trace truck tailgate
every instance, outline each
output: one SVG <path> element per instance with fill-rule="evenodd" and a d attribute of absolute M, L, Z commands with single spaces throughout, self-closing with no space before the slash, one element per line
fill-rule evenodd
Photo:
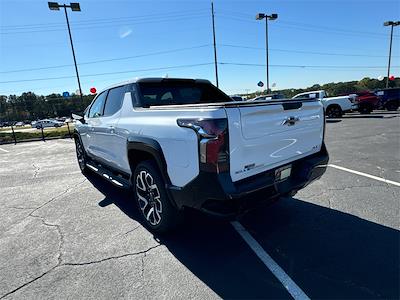
<path fill-rule="evenodd" d="M 230 156 L 230 174 L 233 181 L 237 181 L 285 164 L 320 151 L 323 138 L 324 122 L 323 107 L 320 101 L 294 101 L 286 100 L 282 102 L 274 101 L 249 105 L 225 106 L 228 119 Z"/>

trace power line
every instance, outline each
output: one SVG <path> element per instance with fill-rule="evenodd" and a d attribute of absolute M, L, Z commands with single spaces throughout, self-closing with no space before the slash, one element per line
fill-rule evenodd
<path fill-rule="evenodd" d="M 143 19 L 152 19 L 160 17 L 166 17 L 185 16 L 194 14 L 193 10 L 188 11 L 180 11 L 170 12 L 151 14 L 131 16 L 122 17 L 108 18 L 99 18 L 83 20 L 79 21 L 72 22 L 70 23 L 74 25 L 108 22 L 112 22 L 120 20 L 129 20 L 134 19 L 132 20 Z M 13 28 L 20 29 L 32 27 L 43 27 L 47 28 L 53 26 L 65 27 L 65 24 L 61 22 L 54 22 L 52 23 L 36 23 L 32 24 L 10 25 L 6 25 L 0 26 L 0 28 L 8 29 L 8 28 L 12 29 Z M 205 12 L 209 10 L 205 9 L 197 9 L 195 13 L 201 12 Z"/>
<path fill-rule="evenodd" d="M 383 33 L 374 32 L 368 31 L 353 30 L 345 28 L 338 28 L 321 25 L 316 26 L 315 24 L 312 24 L 297 22 L 281 20 L 279 22 L 293 25 L 297 26 L 314 28 L 321 29 L 331 30 L 336 31 L 340 31 L 348 33 L 362 34 L 373 35 L 387 36 L 387 34 Z M 224 9 L 223 8 L 222 13 L 226 12 L 229 14 L 231 14 L 235 17 L 242 20 L 247 21 L 245 20 L 250 21 L 256 23 L 254 20 L 254 15 L 248 14 L 241 12 L 233 11 Z"/>
<path fill-rule="evenodd" d="M 348 69 L 379 69 L 386 68 L 386 66 L 345 66 L 325 65 L 297 65 L 277 64 L 271 64 L 269 65 L 273 67 L 294 68 L 327 68 Z M 222 62 L 218 64 L 225 65 L 248 66 L 252 66 L 263 67 L 267 66 L 265 64 L 247 63 Z M 395 68 L 399 68 L 400 66 L 396 66 Z"/>
<path fill-rule="evenodd" d="M 84 30 L 98 28 L 105 28 L 123 26 L 133 25 L 146 24 L 153 23 L 151 24 L 158 23 L 178 21 L 192 20 L 194 18 L 203 18 L 209 16 L 205 14 L 198 14 L 190 16 L 186 15 L 182 17 L 177 18 L 177 17 L 164 18 L 159 18 L 156 20 L 139 21 L 137 22 L 121 23 L 117 24 L 114 22 L 110 24 L 105 25 L 103 24 L 99 26 L 74 26 L 74 30 Z M 0 34 L 6 35 L 9 34 L 20 34 L 31 33 L 52 32 L 56 32 L 65 31 L 65 28 L 61 28 L 57 29 L 45 29 L 41 30 L 19 31 L 0 31 Z"/>
<path fill-rule="evenodd" d="M 107 59 L 97 60 L 79 63 L 78 65 L 84 65 L 100 63 L 113 61 L 126 60 L 136 58 L 151 56 L 172 53 L 195 49 L 211 46 L 211 44 L 204 44 L 204 45 L 182 48 L 168 50 L 155 52 L 152 53 L 142 54 L 131 56 Z M 59 65 L 42 67 L 23 69 L 12 70 L 4 71 L 0 71 L 0 73 L 10 73 L 25 72 L 38 70 L 42 70 L 60 68 L 69 67 L 74 65 L 71 64 L 67 64 L 63 65 Z"/>
<path fill-rule="evenodd" d="M 153 56 L 184 51 L 203 48 L 213 46 L 210 44 L 205 44 L 203 45 L 167 50 L 131 56 L 97 60 L 79 63 L 78 65 L 85 65 L 101 63 L 115 61 L 126 60 L 143 57 Z M 338 53 L 306 51 L 298 50 L 280 49 L 272 48 L 271 51 L 285 52 L 305 54 L 337 56 L 362 57 L 387 57 L 387 56 L 360 54 L 346 54 Z M 66 64 L 64 65 L 58 65 L 42 67 L 22 69 L 4 71 L 0 71 L 0 74 L 16 73 L 21 72 L 27 72 L 39 70 L 55 69 L 69 67 L 74 66 L 71 64 Z M 224 47 L 237 48 L 241 49 L 262 50 L 264 51 L 265 49 L 261 47 L 256 47 L 239 45 L 225 44 L 218 44 L 219 46 Z M 398 56 L 392 56 L 395 57 L 400 57 Z"/>
<path fill-rule="evenodd" d="M 359 32 L 354 32 L 346 31 L 342 29 L 332 30 L 334 29 L 322 29 L 316 26 L 314 27 L 317 29 L 304 28 L 304 26 L 295 25 L 287 24 L 289 25 L 274 24 L 274 27 L 288 28 L 298 30 L 314 32 L 327 33 L 342 35 L 353 36 L 358 36 L 358 37 L 362 36 L 367 37 L 368 34 L 370 38 L 386 39 L 385 34 L 381 34 L 368 32 L 363 32 L 362 34 Z M 258 23 L 254 20 L 250 19 L 246 19 L 238 17 L 221 14 L 215 14 L 218 16 L 227 19 L 235 20 L 236 21 L 252 23 L 252 24 L 256 24 Z M 286 22 L 280 21 L 280 23 L 284 23 Z M 379 36 L 376 35 L 381 35 Z"/>
<path fill-rule="evenodd" d="M 334 69 L 349 70 L 358 69 L 362 70 L 369 69 L 385 69 L 387 66 L 346 66 L 324 65 L 299 65 L 277 64 L 272 64 L 271 67 L 290 68 L 303 68 L 318 69 Z M 89 74 L 81 75 L 81 77 L 92 77 L 108 75 L 150 71 L 162 70 L 184 68 L 195 67 L 200 66 L 213 65 L 213 62 L 207 62 L 209 63 L 204 63 L 185 65 L 154 68 L 121 71 Z M 24 79 L 5 81 L 1 81 L 0 84 L 22 82 L 54 80 L 72 78 L 75 76 L 61 76 L 59 77 L 48 77 L 44 78 Z M 247 63 L 224 62 L 220 62 L 217 64 L 222 65 L 248 66 L 259 67 L 265 67 L 265 64 Z M 393 66 L 393 68 L 400 68 L 400 66 Z"/>
<path fill-rule="evenodd" d="M 171 69 L 186 68 L 199 66 L 203 66 L 212 64 L 214 63 L 200 63 L 198 64 L 193 64 L 176 66 L 172 66 L 155 68 L 141 69 L 133 70 L 129 70 L 113 72 L 98 73 L 81 75 L 80 77 L 91 77 L 108 75 L 117 74 L 132 73 L 136 72 L 151 71 L 164 70 Z M 24 79 L 5 81 L 0 81 L 0 84 L 9 83 L 24 82 L 37 81 L 54 80 L 72 78 L 76 77 L 74 76 L 61 76 L 59 77 L 52 77 L 40 78 L 28 79 Z"/>
<path fill-rule="evenodd" d="M 358 54 L 346 54 L 342 53 L 322 52 L 309 51 L 297 50 L 293 50 L 283 49 L 271 48 L 269 49 L 273 51 L 284 52 L 288 52 L 306 54 L 324 55 L 333 56 L 341 56 L 362 57 L 388 57 L 385 55 L 378 55 Z M 239 48 L 248 49 L 261 50 L 265 51 L 265 48 L 238 45 L 226 44 L 219 44 L 220 46 L 225 47 Z M 400 57 L 398 56 L 391 56 L 394 57 Z"/>

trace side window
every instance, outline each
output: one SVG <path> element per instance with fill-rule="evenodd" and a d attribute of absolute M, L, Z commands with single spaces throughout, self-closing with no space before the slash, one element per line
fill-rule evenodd
<path fill-rule="evenodd" d="M 90 118 L 94 118 L 102 116 L 103 108 L 105 100 L 107 95 L 107 91 L 105 91 L 98 96 L 92 105 L 89 111 L 88 117 Z"/>
<path fill-rule="evenodd" d="M 104 110 L 104 116 L 110 116 L 114 114 L 121 108 L 125 93 L 126 89 L 125 85 L 117 88 L 110 89 L 107 98 Z"/>
<path fill-rule="evenodd" d="M 307 95 L 309 96 L 307 98 L 313 99 L 318 97 L 317 96 L 316 93 L 312 93 Z"/>
<path fill-rule="evenodd" d="M 309 94 L 303 94 L 305 95 L 300 95 L 296 97 L 296 99 L 300 99 L 301 98 L 302 99 L 307 98 L 308 99 L 309 98 Z"/>

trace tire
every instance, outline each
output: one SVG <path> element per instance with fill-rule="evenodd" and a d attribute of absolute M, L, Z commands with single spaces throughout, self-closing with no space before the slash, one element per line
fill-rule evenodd
<path fill-rule="evenodd" d="M 358 109 L 361 114 L 370 114 L 372 112 L 372 108 L 368 105 L 363 105 L 358 108 L 360 109 Z"/>
<path fill-rule="evenodd" d="M 332 118 L 338 118 L 342 117 L 343 113 L 342 109 L 337 105 L 332 105 L 327 107 L 326 112 L 327 117 Z"/>
<path fill-rule="evenodd" d="M 148 229 L 154 233 L 161 234 L 166 233 L 176 228 L 182 221 L 182 212 L 173 206 L 167 194 L 165 187 L 165 183 L 161 176 L 158 168 L 152 160 L 147 160 L 138 164 L 134 172 L 132 183 L 136 203 L 144 224 Z"/>
<path fill-rule="evenodd" d="M 82 173 L 84 174 L 87 172 L 88 168 L 86 164 L 87 162 L 87 156 L 82 143 L 78 136 L 73 139 L 75 140 L 76 150 L 77 159 L 79 167 Z"/>
<path fill-rule="evenodd" d="M 388 102 L 386 105 L 386 109 L 389 111 L 397 111 L 399 107 L 399 104 L 394 101 L 390 101 L 392 102 Z"/>

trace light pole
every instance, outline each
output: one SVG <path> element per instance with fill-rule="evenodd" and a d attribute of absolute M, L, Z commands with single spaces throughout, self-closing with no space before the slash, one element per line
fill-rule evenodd
<path fill-rule="evenodd" d="M 389 51 L 388 66 L 386 82 L 386 88 L 388 88 L 389 82 L 390 71 L 391 59 L 392 42 L 393 36 L 393 27 L 396 26 L 400 25 L 400 21 L 386 21 L 385 23 L 384 21 L 384 26 L 391 26 L 390 43 Z"/>
<path fill-rule="evenodd" d="M 68 30 L 69 36 L 72 52 L 74 63 L 77 79 L 79 88 L 80 98 L 83 104 L 83 99 L 81 85 L 78 70 L 75 54 L 72 38 L 69 22 L 67 11 L 67 8 L 71 8 L 72 11 L 81 11 L 79 3 L 70 3 L 70 5 L 62 4 L 60 4 L 56 2 L 48 2 L 48 6 L 50 10 L 59 10 L 61 6 L 62 8 L 63 6 L 65 14 Z"/>
<path fill-rule="evenodd" d="M 268 19 L 272 21 L 272 20 L 276 20 L 278 18 L 278 14 L 273 14 L 269 15 L 262 13 L 258 13 L 256 16 L 256 20 L 260 20 L 265 19 L 266 29 L 266 66 L 267 84 L 267 93 L 269 93 L 270 92 L 269 87 L 269 59 L 268 40 Z"/>

